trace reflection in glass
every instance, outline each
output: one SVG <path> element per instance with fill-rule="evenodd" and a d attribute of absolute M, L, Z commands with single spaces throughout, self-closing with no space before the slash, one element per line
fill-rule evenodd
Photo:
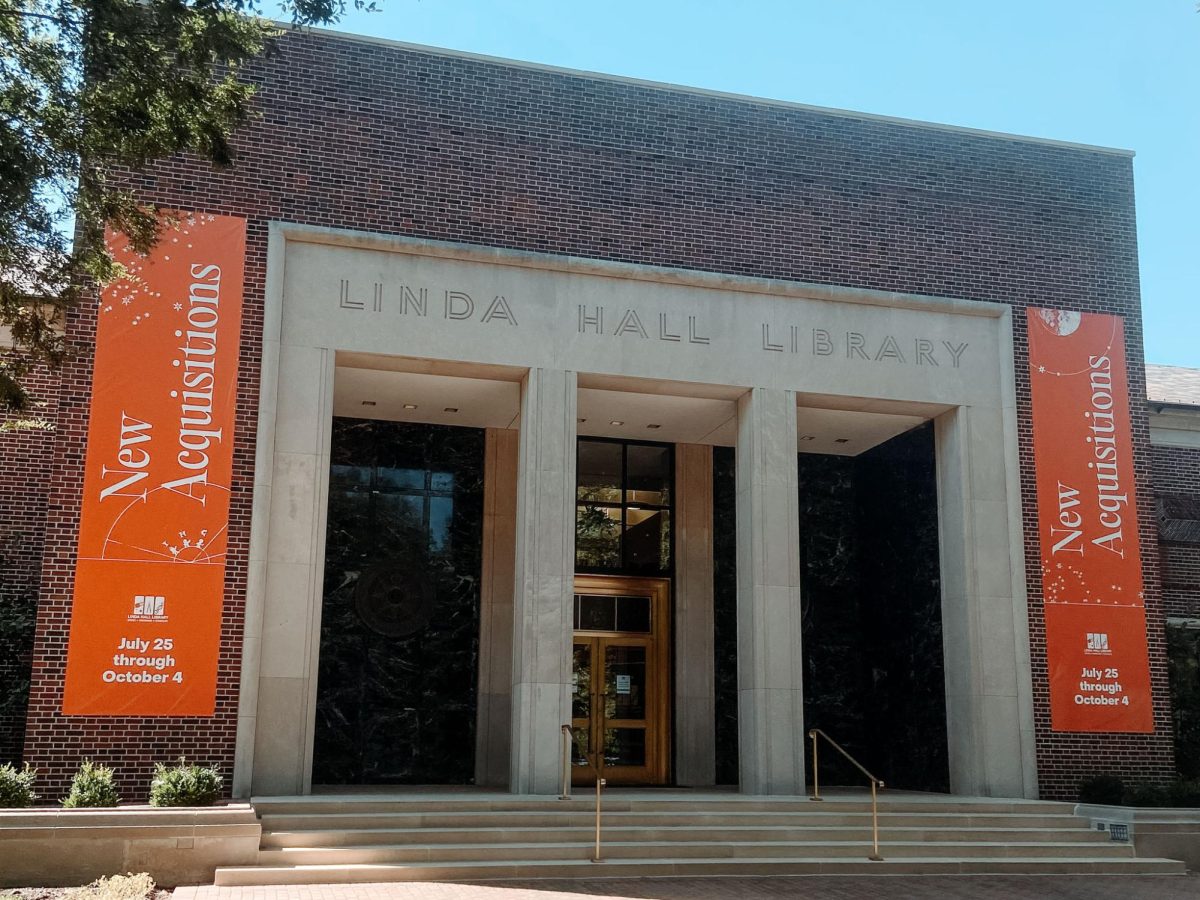
<path fill-rule="evenodd" d="M 627 502 L 657 505 L 671 505 L 670 485 L 671 477 L 671 448 L 662 446 L 631 444 L 627 446 L 627 463 L 626 494 L 625 498 Z"/>
<path fill-rule="evenodd" d="M 622 460 L 622 445 L 617 443 L 581 440 L 578 444 L 577 469 L 577 499 L 588 501 L 621 502 Z"/>
<path fill-rule="evenodd" d="M 646 762 L 646 734 L 644 728 L 606 728 L 604 734 L 604 766 L 644 766 Z"/>
<path fill-rule="evenodd" d="M 590 766 L 590 761 L 588 757 L 590 730 L 589 725 L 573 726 L 572 737 L 572 766 Z"/>
<path fill-rule="evenodd" d="M 625 566 L 632 571 L 665 572 L 670 569 L 670 513 L 666 510 L 656 510 L 628 508 L 626 512 L 625 555 Z"/>
<path fill-rule="evenodd" d="M 615 597 L 601 595 L 576 595 L 576 628 L 582 630 L 614 631 L 616 627 Z"/>
<path fill-rule="evenodd" d="M 356 487 L 369 487 L 372 469 L 368 466 L 354 465 L 331 465 L 330 481 L 331 487 L 345 488 Z"/>
<path fill-rule="evenodd" d="M 429 499 L 429 546 L 431 551 L 438 552 L 446 550 L 450 539 L 450 533 L 453 515 L 454 502 L 452 498 L 434 496 Z"/>
<path fill-rule="evenodd" d="M 371 494 L 349 490 L 335 490 L 331 488 L 329 496 L 330 515 L 328 517 L 329 527 L 337 529 L 344 534 L 357 535 L 368 525 L 371 507 Z"/>
<path fill-rule="evenodd" d="M 671 571 L 671 525 L 669 509 L 673 498 L 673 447 L 667 445 L 632 443 L 580 437 L 577 447 L 578 470 L 577 475 L 576 564 L 577 571 L 607 571 L 657 575 Z"/>
<path fill-rule="evenodd" d="M 650 598 L 645 596 L 624 596 L 616 598 L 617 609 L 616 616 L 616 630 L 623 632 L 648 633 L 651 631 L 651 605 Z"/>
<path fill-rule="evenodd" d="M 610 645 L 605 648 L 605 718 L 610 719 L 646 719 L 646 647 Z"/>
<path fill-rule="evenodd" d="M 572 718 L 587 718 L 591 711 L 591 644 L 575 644 L 573 654 L 573 681 Z"/>
<path fill-rule="evenodd" d="M 386 489 L 410 489 L 423 490 L 425 486 L 425 470 L 413 468 L 402 468 L 380 467 L 377 470 L 377 486 Z"/>
<path fill-rule="evenodd" d="M 621 509 L 580 504 L 577 508 L 576 537 L 576 565 L 580 568 L 618 568 L 621 563 Z"/>
<path fill-rule="evenodd" d="M 378 518 L 388 520 L 387 525 L 407 531 L 406 537 L 416 535 L 423 531 L 424 498 L 418 495 L 378 493 L 374 497 Z"/>

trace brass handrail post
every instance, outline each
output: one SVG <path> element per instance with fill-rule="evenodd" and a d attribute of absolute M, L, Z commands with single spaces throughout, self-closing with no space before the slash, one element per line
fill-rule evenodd
<path fill-rule="evenodd" d="M 820 800 L 817 777 L 817 738 L 822 737 L 864 775 L 869 781 L 871 792 L 872 838 L 873 850 L 868 859 L 872 861 L 883 861 L 879 848 L 878 823 L 877 790 L 885 787 L 885 783 L 867 770 L 843 748 L 825 733 L 819 729 L 810 729 L 809 734 L 813 744 L 813 769 L 814 795 L 809 799 Z"/>
<path fill-rule="evenodd" d="M 871 779 L 872 820 L 873 844 L 873 854 L 867 858 L 872 861 L 883 861 L 879 849 L 877 795 L 876 779 Z"/>
<path fill-rule="evenodd" d="M 604 862 L 601 852 L 601 788 L 606 785 L 606 781 L 601 775 L 601 771 L 592 760 L 588 758 L 588 764 L 596 774 L 595 793 L 595 823 L 594 854 L 590 862 L 597 863 Z M 571 765 L 570 752 L 573 729 L 569 724 L 563 724 L 561 728 L 564 740 L 563 787 L 560 799 L 567 800 L 571 799 Z"/>
<path fill-rule="evenodd" d="M 819 792 L 818 757 L 818 751 L 817 730 L 810 730 L 809 735 L 812 742 L 812 762 L 813 784 L 813 794 L 809 796 L 811 801 L 822 801 Z"/>
<path fill-rule="evenodd" d="M 571 758 L 572 726 L 565 724 L 561 727 L 563 738 L 563 757 L 562 790 L 559 800 L 571 800 Z"/>
<path fill-rule="evenodd" d="M 601 789 L 606 783 L 605 778 L 597 777 L 596 781 L 595 828 L 595 851 L 591 862 L 596 863 L 600 863 L 604 862 L 601 855 Z"/>

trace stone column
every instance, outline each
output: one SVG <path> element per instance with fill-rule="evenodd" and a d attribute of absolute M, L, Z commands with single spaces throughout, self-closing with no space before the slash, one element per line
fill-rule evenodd
<path fill-rule="evenodd" d="M 957 795 L 1036 798 L 1037 791 L 1027 606 L 1022 577 L 1024 562 L 1020 541 L 1020 516 L 1015 408 L 1007 410 L 978 405 L 958 407 L 935 419 L 943 636 L 950 788 Z"/>
<path fill-rule="evenodd" d="M 736 467 L 738 662 L 740 785 L 747 794 L 799 795 L 805 793 L 797 459 L 795 393 L 788 390 L 753 388 L 738 400 L 738 438 Z"/>
<path fill-rule="evenodd" d="M 711 446 L 679 443 L 676 447 L 675 545 L 676 549 L 675 608 L 675 719 L 676 729 L 675 776 L 677 784 L 687 786 L 712 786 L 715 782 L 715 680 L 713 590 L 713 452 Z"/>
<path fill-rule="evenodd" d="M 316 705 L 316 696 L 333 401 L 334 353 L 324 349 L 283 344 L 279 350 L 278 393 L 273 422 L 273 448 L 268 485 L 256 484 L 254 522 L 265 527 L 256 548 L 264 553 L 261 559 L 252 559 L 251 583 L 261 603 L 261 612 L 246 624 L 260 635 L 259 648 L 243 663 L 252 666 L 257 662 L 258 676 L 255 709 L 252 792 L 261 795 L 297 794 L 310 792 Z"/>
<path fill-rule="evenodd" d="M 479 638 L 479 679 L 477 708 L 475 784 L 491 786 L 507 786 L 510 762 L 513 606 L 518 463 L 518 431 L 488 428 L 485 440 L 484 495 Z"/>
<path fill-rule="evenodd" d="M 515 793 L 556 794 L 562 785 L 561 725 L 570 721 L 571 658 L 574 563 L 577 380 L 574 372 L 531 368 L 522 386 L 519 444 L 513 644 L 510 789 Z"/>

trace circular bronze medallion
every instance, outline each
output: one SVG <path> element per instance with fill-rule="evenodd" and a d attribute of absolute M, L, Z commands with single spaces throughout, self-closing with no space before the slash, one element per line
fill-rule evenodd
<path fill-rule="evenodd" d="M 436 598 L 435 589 L 430 579 L 421 577 L 420 567 L 404 562 L 390 561 L 371 565 L 364 570 L 355 589 L 355 609 L 364 623 L 377 633 L 392 637 L 406 637 L 424 629 L 432 616 Z"/>

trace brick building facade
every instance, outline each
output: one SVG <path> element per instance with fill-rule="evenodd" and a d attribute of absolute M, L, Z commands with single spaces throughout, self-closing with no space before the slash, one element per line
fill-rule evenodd
<path fill-rule="evenodd" d="M 258 115 L 238 135 L 236 168 L 218 174 L 190 159 L 170 160 L 132 180 L 148 203 L 247 218 L 249 231 L 230 536 L 216 714 L 212 719 L 71 717 L 60 714 L 91 372 L 89 344 L 97 311 L 87 304 L 71 312 L 67 334 L 80 351 L 44 390 L 55 433 L 3 437 L 4 604 L 40 585 L 24 757 L 42 771 L 47 797 L 61 791 L 81 758 L 113 764 L 131 795 L 144 792 L 153 763 L 185 755 L 233 773 L 245 620 L 270 222 L 277 222 L 702 273 L 1004 304 L 1016 311 L 1012 323 L 1037 782 L 1043 798 L 1073 797 L 1081 772 L 1111 772 L 1156 781 L 1174 772 L 1163 615 L 1200 616 L 1200 564 L 1194 534 L 1169 523 L 1192 519 L 1200 476 L 1200 449 L 1153 446 L 1146 407 L 1133 402 L 1133 435 L 1155 718 L 1153 735 L 1051 732 L 1038 548 L 1024 308 L 1034 306 L 1117 314 L 1124 318 L 1132 398 L 1145 397 L 1131 158 L 1127 153 L 873 117 L 558 70 L 313 31 L 282 37 L 277 54 L 252 68 Z"/>

